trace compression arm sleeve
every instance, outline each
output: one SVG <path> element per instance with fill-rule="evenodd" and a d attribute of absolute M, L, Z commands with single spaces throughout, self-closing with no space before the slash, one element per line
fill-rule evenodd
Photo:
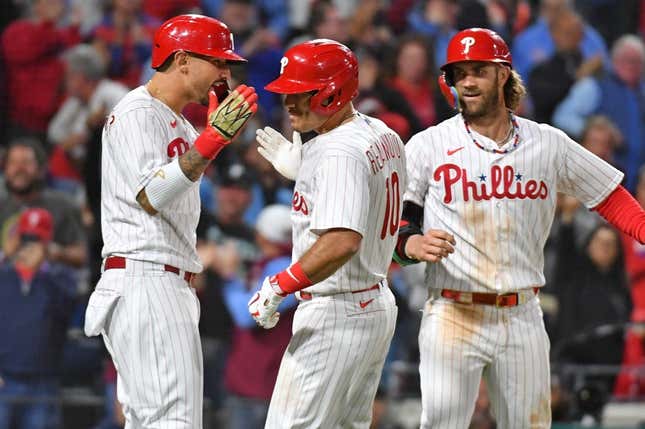
<path fill-rule="evenodd" d="M 638 240 L 641 244 L 645 243 L 645 212 L 640 205 L 624 187 L 619 185 L 606 199 L 597 206 L 592 209 L 596 211 L 604 218 L 618 229 L 623 232 Z"/>

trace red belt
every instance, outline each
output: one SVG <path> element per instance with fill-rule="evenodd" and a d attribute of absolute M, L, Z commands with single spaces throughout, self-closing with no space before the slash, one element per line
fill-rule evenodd
<path fill-rule="evenodd" d="M 380 283 L 378 283 L 370 287 L 356 291 L 352 291 L 350 292 L 354 294 L 368 291 L 372 290 L 379 289 L 380 285 Z M 313 297 L 311 293 L 304 291 L 300 290 L 300 299 L 303 300 L 311 300 Z"/>
<path fill-rule="evenodd" d="M 105 259 L 104 270 L 115 269 L 126 269 L 126 258 L 118 256 L 112 256 Z M 171 265 L 164 264 L 164 271 L 171 272 L 180 275 L 180 269 Z M 184 280 L 190 284 L 196 274 L 189 272 L 185 272 L 184 276 Z"/>
<path fill-rule="evenodd" d="M 512 307 L 520 304 L 519 293 L 496 294 L 472 292 L 474 293 L 442 289 L 441 294 L 442 297 L 461 303 L 470 303 L 492 305 L 499 307 Z M 539 288 L 534 286 L 533 291 L 537 296 Z"/>

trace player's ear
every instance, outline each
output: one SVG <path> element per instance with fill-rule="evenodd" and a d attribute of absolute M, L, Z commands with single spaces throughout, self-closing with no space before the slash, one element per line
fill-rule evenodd
<path fill-rule="evenodd" d="M 454 109 L 459 109 L 459 99 L 457 89 L 453 86 L 448 83 L 448 79 L 444 71 L 438 78 L 438 85 L 442 94 L 450 106 Z"/>
<path fill-rule="evenodd" d="M 511 70 L 509 66 L 503 64 L 499 64 L 501 65 L 498 65 L 499 80 L 502 86 L 503 87 L 506 83 L 510 77 L 511 73 Z"/>
<path fill-rule="evenodd" d="M 174 60 L 178 67 L 183 67 L 187 66 L 190 57 L 188 53 L 184 50 L 180 50 L 175 53 Z"/>

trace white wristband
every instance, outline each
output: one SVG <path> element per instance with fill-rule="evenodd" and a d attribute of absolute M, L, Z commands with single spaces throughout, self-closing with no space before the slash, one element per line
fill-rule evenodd
<path fill-rule="evenodd" d="M 170 202 L 174 200 L 179 196 L 183 194 L 192 186 L 196 184 L 186 177 L 179 165 L 178 158 L 170 163 L 159 168 L 145 188 L 145 190 L 148 200 L 154 209 L 158 211 L 166 206 Z"/>

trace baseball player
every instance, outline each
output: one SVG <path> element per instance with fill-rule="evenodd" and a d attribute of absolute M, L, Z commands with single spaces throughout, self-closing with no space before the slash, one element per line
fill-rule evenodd
<path fill-rule="evenodd" d="M 516 116 L 514 112 L 525 92 L 520 77 L 512 68 L 512 60 L 506 43 L 492 30 L 474 28 L 460 31 L 450 40 L 440 82 L 448 100 L 459 107 L 460 114 L 415 135 L 406 146 L 409 182 L 404 198 L 403 218 L 395 258 L 404 263 L 431 261 L 426 268 L 426 283 L 429 288 L 429 297 L 424 309 L 419 337 L 422 404 L 421 428 L 468 428 L 482 375 L 486 381 L 490 394 L 492 411 L 500 428 L 550 428 L 550 402 L 549 340 L 545 331 L 537 294 L 543 283 L 543 247 L 553 220 L 558 192 L 572 195 L 616 226 L 641 241 L 645 240 L 645 215 L 636 202 L 620 184 L 623 174 L 570 139 L 560 130 Z M 441 243 L 426 233 L 434 228 L 448 232 L 453 239 Z"/>
<path fill-rule="evenodd" d="M 102 134 L 102 194 L 103 274 L 89 301 L 86 313 L 85 332 L 88 336 L 101 334 L 118 371 L 117 393 L 126 417 L 126 428 L 154 428 L 193 429 L 202 427 L 203 368 L 198 324 L 199 304 L 190 283 L 194 273 L 202 270 L 195 250 L 197 222 L 200 210 L 198 182 L 205 168 L 221 149 L 231 142 L 257 108 L 254 89 L 241 85 L 226 96 L 231 64 L 246 61 L 233 52 L 233 38 L 227 27 L 215 19 L 198 15 L 181 15 L 166 21 L 155 34 L 151 66 L 157 70 L 148 83 L 133 90 L 122 99 L 108 116 Z M 191 101 L 208 105 L 208 123 L 200 135 L 180 112 Z"/>
<path fill-rule="evenodd" d="M 395 244 L 401 208 L 401 199 L 406 183 L 404 148 L 399 136 L 380 121 L 356 112 L 351 102 L 358 92 L 358 63 L 353 53 L 342 44 L 326 39 L 319 39 L 295 45 L 281 58 L 281 75 L 266 86 L 267 90 L 285 95 L 284 103 L 293 129 L 299 132 L 315 131 L 318 135 L 300 148 L 299 139 L 293 144 L 271 129 L 260 130 L 258 138 L 264 152 L 276 165 L 281 146 L 298 153 L 293 171 L 297 173 L 292 205 L 293 242 L 292 263 L 285 271 L 264 279 L 261 289 L 249 300 L 249 311 L 259 325 L 268 329 L 277 323 L 279 315 L 275 309 L 288 294 L 294 293 L 300 302 L 293 321 L 293 336 L 283 357 L 271 400 L 265 427 L 273 429 L 298 428 L 369 428 L 373 403 L 381 372 L 394 330 L 397 308 L 386 281 L 386 276 Z"/>

